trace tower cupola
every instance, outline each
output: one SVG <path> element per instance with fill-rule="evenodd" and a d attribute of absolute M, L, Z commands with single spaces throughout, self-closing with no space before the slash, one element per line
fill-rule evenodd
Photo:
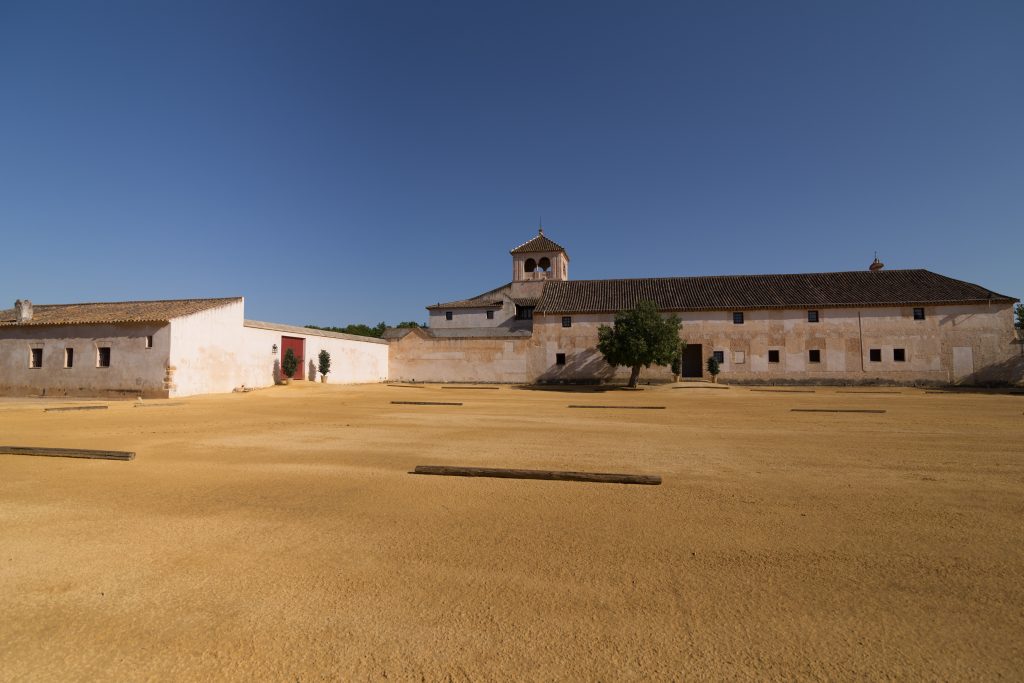
<path fill-rule="evenodd" d="M 538 234 L 530 240 L 509 251 L 513 258 L 513 281 L 568 280 L 568 272 L 569 258 L 565 249 L 546 236 L 542 225 L 538 230 Z"/>

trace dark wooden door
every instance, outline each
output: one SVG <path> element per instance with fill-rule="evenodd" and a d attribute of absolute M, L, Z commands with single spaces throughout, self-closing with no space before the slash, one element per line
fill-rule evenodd
<path fill-rule="evenodd" d="M 282 336 L 281 345 L 281 356 L 282 362 L 288 349 L 292 350 L 298 362 L 298 366 L 293 379 L 304 380 L 304 339 L 294 337 Z"/>
<path fill-rule="evenodd" d="M 682 371 L 682 377 L 687 378 L 701 378 L 703 375 L 703 358 L 702 345 L 698 344 L 687 344 L 683 354 Z"/>

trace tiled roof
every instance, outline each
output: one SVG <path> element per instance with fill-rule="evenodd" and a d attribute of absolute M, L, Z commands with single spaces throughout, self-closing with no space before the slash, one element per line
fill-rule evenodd
<path fill-rule="evenodd" d="M 1011 302 L 1017 299 L 993 292 L 983 287 L 920 269 L 791 274 L 679 277 L 607 280 L 547 281 L 538 308 L 539 313 L 614 312 L 632 307 L 641 300 L 652 300 L 660 310 L 678 311 L 693 310 L 727 310 L 781 308 L 801 308 L 995 302 Z"/>
<path fill-rule="evenodd" d="M 511 288 L 511 283 L 509 283 L 469 299 L 434 304 L 426 307 L 428 310 L 447 309 L 470 308 L 493 308 L 502 307 L 504 302 L 503 294 Z"/>
<path fill-rule="evenodd" d="M 0 310 L 0 327 L 13 326 L 27 326 L 161 322 L 241 301 L 241 297 L 146 301 L 64 304 L 34 304 L 32 321 L 18 324 L 15 309 Z"/>
<path fill-rule="evenodd" d="M 285 324 L 251 320 L 244 320 L 244 321 L 244 327 L 263 329 L 275 331 L 288 332 L 301 335 L 326 337 L 363 342 L 378 343 L 387 343 L 379 338 L 360 335 L 355 335 L 331 331 Z"/>
<path fill-rule="evenodd" d="M 514 303 L 520 306 L 535 306 L 539 303 L 540 297 L 519 297 L 513 299 L 513 303 Z"/>
<path fill-rule="evenodd" d="M 540 232 L 537 236 L 511 250 L 509 254 L 547 252 L 557 251 L 566 252 L 564 248 L 551 240 L 542 233 L 544 232 Z"/>

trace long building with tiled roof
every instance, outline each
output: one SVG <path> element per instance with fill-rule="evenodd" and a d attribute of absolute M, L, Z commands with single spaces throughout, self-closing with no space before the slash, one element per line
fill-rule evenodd
<path fill-rule="evenodd" d="M 527 382 L 609 381 L 624 378 L 624 369 L 610 367 L 596 351 L 598 328 L 613 324 L 615 314 L 648 300 L 664 313 L 681 317 L 680 341 L 684 343 L 682 376 L 704 379 L 708 357 L 718 359 L 723 378 L 738 382 L 943 384 L 1011 381 L 1024 370 L 1020 342 L 1013 326 L 1014 297 L 924 269 L 886 269 L 877 259 L 865 270 L 820 273 L 698 276 L 589 280 L 569 280 L 567 251 L 539 230 L 536 236 L 512 249 L 513 281 L 470 298 L 429 305 L 430 327 L 415 333 L 390 333 L 392 378 L 434 381 Z M 672 379 L 669 368 L 645 369 L 648 380 Z"/>

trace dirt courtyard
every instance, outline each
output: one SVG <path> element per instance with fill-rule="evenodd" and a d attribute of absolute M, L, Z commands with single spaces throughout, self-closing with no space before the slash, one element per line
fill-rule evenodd
<path fill-rule="evenodd" d="M 661 386 L 636 393 L 297 384 L 244 394 L 142 402 L 96 402 L 107 410 L 44 412 L 43 408 L 85 401 L 0 401 L 0 445 L 134 450 L 137 459 L 128 462 L 0 455 L 0 680 L 425 680 L 1022 679 L 1024 665 L 1024 396 L 819 388 L 812 393 Z M 410 475 L 419 464 L 625 472 L 662 475 L 661 487 Z M 571 409 L 569 404 L 666 406 L 664 410 Z M 881 409 L 886 413 L 791 412 L 792 408 Z M 394 400 L 464 402 L 463 406 L 392 405 Z"/>

